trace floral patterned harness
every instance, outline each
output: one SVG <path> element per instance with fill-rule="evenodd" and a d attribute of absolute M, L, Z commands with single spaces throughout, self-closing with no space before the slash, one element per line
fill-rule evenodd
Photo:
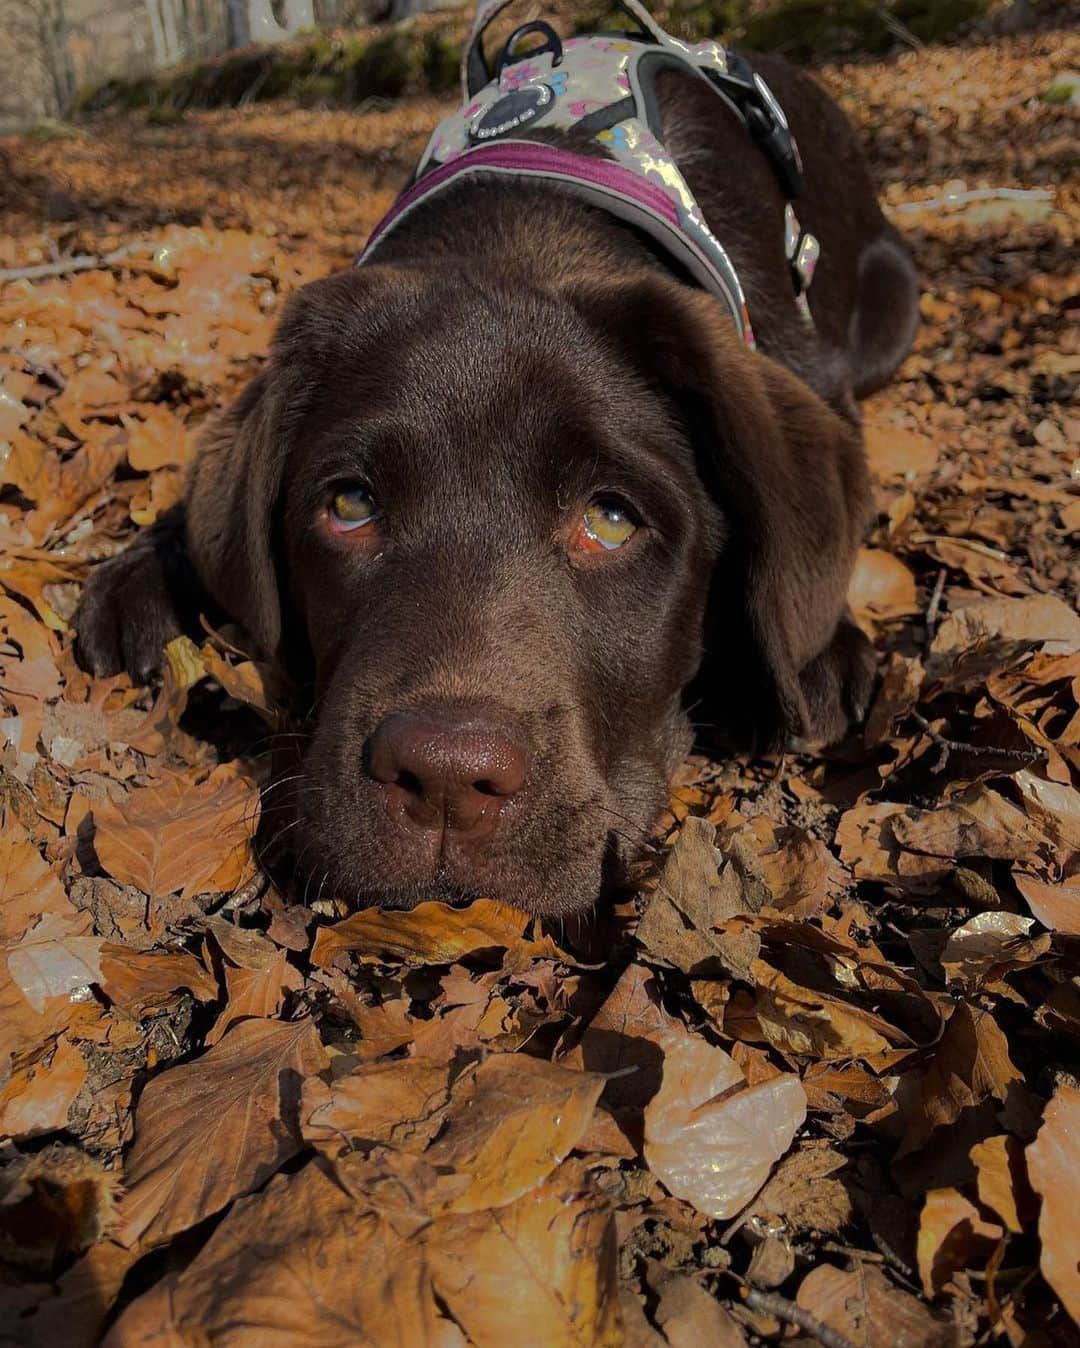
<path fill-rule="evenodd" d="M 801 160 L 781 107 L 766 84 L 741 57 L 712 40 L 690 45 L 661 30 L 638 0 L 619 0 L 639 28 L 635 34 L 575 37 L 562 41 L 548 23 L 537 21 L 518 28 L 506 42 L 492 75 L 483 52 L 482 36 L 491 22 L 512 0 L 482 0 L 462 65 L 464 106 L 439 123 L 421 158 L 412 183 L 374 230 L 356 265 L 371 261 L 381 242 L 419 206 L 466 174 L 547 180 L 628 222 L 654 239 L 691 278 L 722 301 L 748 345 L 755 344 L 742 286 L 728 254 L 709 227 L 683 175 L 662 142 L 655 84 L 657 75 L 666 68 L 687 71 L 704 80 L 732 108 L 771 163 L 786 197 L 785 247 L 798 302 L 806 319 L 811 319 L 806 295 L 820 251 L 816 238 L 801 228 L 790 201 L 801 192 Z M 605 155 L 586 154 L 514 134 L 535 127 L 584 134 L 604 147 Z M 545 41 L 517 57 L 514 52 L 519 40 L 538 33 Z"/>

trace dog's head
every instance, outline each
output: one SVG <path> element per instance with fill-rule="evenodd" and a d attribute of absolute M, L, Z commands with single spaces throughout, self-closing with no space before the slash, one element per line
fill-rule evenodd
<path fill-rule="evenodd" d="M 370 266 L 309 286 L 289 303 L 267 366 L 206 438 L 189 492 L 189 546 L 208 591 L 270 652 L 311 677 L 312 734 L 267 811 L 268 834 L 283 831 L 303 868 L 343 898 L 404 906 L 425 898 L 497 897 L 534 912 L 567 913 L 594 901 L 614 858 L 636 848 L 665 802 L 669 777 L 690 743 L 685 693 L 701 666 L 733 726 L 769 737 L 817 730 L 801 674 L 822 654 L 836 627 L 864 513 L 865 475 L 856 431 L 778 365 L 747 351 L 714 300 L 656 274 L 618 283 L 583 282 L 551 292 L 420 269 Z"/>

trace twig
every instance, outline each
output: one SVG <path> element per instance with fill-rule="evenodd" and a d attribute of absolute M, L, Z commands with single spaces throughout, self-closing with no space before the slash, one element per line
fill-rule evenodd
<path fill-rule="evenodd" d="M 774 1292 L 764 1292 L 751 1288 L 745 1287 L 739 1290 L 749 1309 L 774 1316 L 778 1319 L 801 1329 L 827 1348 L 856 1348 L 852 1341 L 843 1334 L 829 1327 L 792 1301 Z"/>
<path fill-rule="evenodd" d="M 1015 749 L 993 746 L 983 746 L 947 738 L 933 728 L 928 720 L 917 711 L 913 710 L 909 715 L 939 749 L 939 760 L 930 770 L 935 774 L 943 772 L 952 753 L 959 753 L 974 757 L 1005 759 L 1026 766 L 1045 761 L 1046 755 L 1042 749 L 1035 747 L 1028 749 Z"/>
<path fill-rule="evenodd" d="M 137 250 L 148 246 L 144 242 L 124 246 L 100 257 L 86 254 L 70 256 L 51 263 L 0 270 L 0 284 L 21 280 L 32 280 L 49 278 L 84 271 L 112 267 Z"/>
<path fill-rule="evenodd" d="M 928 647 L 931 643 L 935 633 L 943 597 L 947 571 L 947 567 L 941 567 L 938 572 L 933 591 L 930 598 L 926 612 L 925 620 L 926 628 L 926 643 Z"/>
<path fill-rule="evenodd" d="M 875 8 L 881 20 L 887 29 L 895 37 L 915 51 L 925 50 L 925 44 L 894 14 L 887 7 L 884 3 L 875 3 Z"/>
<path fill-rule="evenodd" d="M 27 372 L 42 380 L 51 384 L 59 391 L 63 391 L 66 385 L 66 380 L 54 367 L 40 363 L 32 359 L 24 352 L 14 347 L 0 347 L 0 355 L 6 355 L 11 356 L 20 361 Z"/>

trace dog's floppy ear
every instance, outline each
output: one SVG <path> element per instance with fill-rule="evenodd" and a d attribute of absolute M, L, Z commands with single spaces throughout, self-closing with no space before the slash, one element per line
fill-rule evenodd
<path fill-rule="evenodd" d="M 718 705 L 736 731 L 750 729 L 755 739 L 774 743 L 788 735 L 821 742 L 840 738 L 850 720 L 862 714 L 872 678 L 872 652 L 847 618 L 846 593 L 855 556 L 868 518 L 869 484 L 860 432 L 781 365 L 746 347 L 730 318 L 711 296 L 658 275 L 579 293 L 577 303 L 613 346 L 631 354 L 640 373 L 666 398 L 689 432 L 702 478 L 725 517 L 727 539 L 714 576 L 702 676 L 702 693 L 718 693 Z"/>
<path fill-rule="evenodd" d="M 263 655 L 276 656 L 281 638 L 281 612 L 274 542 L 274 509 L 281 482 L 283 455 L 277 434 L 278 411 L 272 363 L 255 377 L 224 412 L 213 420 L 203 434 L 189 477 L 186 498 L 186 543 L 198 577 L 211 597 L 255 639 Z"/>

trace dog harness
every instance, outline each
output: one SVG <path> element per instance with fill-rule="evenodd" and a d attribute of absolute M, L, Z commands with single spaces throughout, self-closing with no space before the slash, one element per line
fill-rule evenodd
<path fill-rule="evenodd" d="M 798 302 L 806 319 L 811 320 L 806 296 L 820 252 L 817 240 L 800 226 L 791 202 L 801 192 L 801 159 L 783 111 L 768 86 L 743 58 L 713 40 L 691 45 L 665 33 L 637 0 L 618 0 L 637 26 L 634 33 L 575 37 L 562 41 L 550 25 L 540 20 L 520 26 L 506 42 L 492 70 L 484 54 L 483 36 L 493 19 L 514 0 L 483 0 L 478 9 L 462 63 L 463 106 L 439 124 L 421 156 L 411 184 L 374 229 L 356 265 L 371 261 L 383 241 L 418 208 L 467 176 L 516 178 L 551 183 L 641 230 L 664 249 L 676 265 L 726 306 L 746 344 L 754 346 L 752 326 L 736 268 L 706 220 L 678 166 L 664 146 L 655 79 L 664 70 L 680 70 L 704 80 L 735 113 L 770 162 L 786 198 L 785 249 Z M 596 141 L 603 152 L 590 154 L 521 136 L 532 129 L 548 128 Z M 544 41 L 518 53 L 521 41 L 536 34 Z"/>

